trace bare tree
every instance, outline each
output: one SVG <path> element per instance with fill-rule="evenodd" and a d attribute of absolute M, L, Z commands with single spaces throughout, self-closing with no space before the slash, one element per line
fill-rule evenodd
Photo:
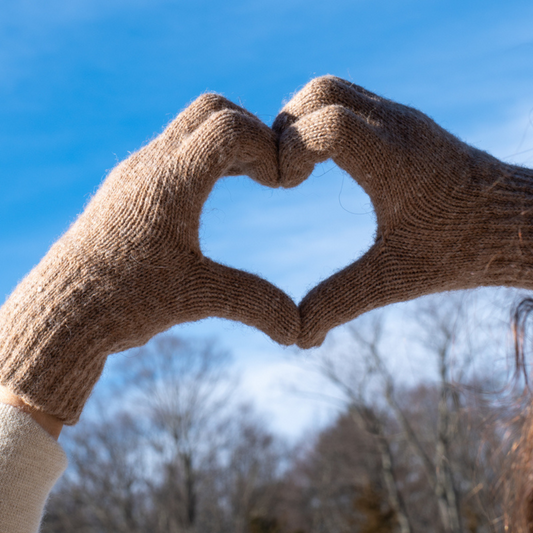
<path fill-rule="evenodd" d="M 320 374 L 340 393 L 346 407 L 356 425 L 373 436 L 381 457 L 381 473 L 391 509 L 395 510 L 399 531 L 428 530 L 428 510 L 435 509 L 430 529 L 447 533 L 461 533 L 467 531 L 503 531 L 501 501 L 494 497 L 495 485 L 494 468 L 502 468 L 505 445 L 494 414 L 499 413 L 500 428 L 508 423 L 495 395 L 492 402 L 481 402 L 489 384 L 494 390 L 495 380 L 475 372 L 475 357 L 489 357 L 474 341 L 467 327 L 467 313 L 461 297 L 454 296 L 443 299 L 426 299 L 416 310 L 418 329 L 417 350 L 424 354 L 428 363 L 435 365 L 435 378 L 426 384 L 407 387 L 389 370 L 389 362 L 395 358 L 395 346 L 387 342 L 382 314 L 353 324 L 348 328 L 350 343 L 342 349 L 317 352 L 315 364 Z M 486 442 L 494 443 L 489 453 Z"/>
<path fill-rule="evenodd" d="M 376 409 L 367 402 L 366 391 L 369 384 L 369 377 L 373 369 L 368 364 L 362 365 L 357 365 L 357 370 L 352 369 L 347 370 L 346 365 L 339 366 L 339 360 L 329 354 L 323 353 L 319 357 L 317 363 L 318 371 L 341 392 L 347 402 L 348 411 L 352 419 L 359 428 L 373 436 L 381 458 L 381 473 L 386 490 L 389 504 L 395 514 L 399 529 L 401 533 L 411 533 L 413 530 L 403 497 L 400 491 L 394 465 L 395 460 L 391 447 L 390 439 L 387 435 L 383 418 L 376 413 Z M 375 335 L 380 337 L 381 331 L 381 325 L 376 322 Z"/>
<path fill-rule="evenodd" d="M 153 342 L 129 355 L 123 366 L 124 384 L 130 396 L 130 403 L 144 420 L 153 450 L 159 459 L 159 474 L 161 478 L 154 494 L 154 512 L 159 530 L 174 533 L 194 530 L 198 517 L 198 495 L 201 465 L 215 447 L 220 446 L 221 430 L 228 422 L 230 398 L 235 384 L 228 372 L 228 354 L 215 346 L 213 342 L 186 341 L 176 336 L 168 334 L 156 338 Z"/>
<path fill-rule="evenodd" d="M 453 319 L 448 313 L 445 317 L 436 306 L 428 307 L 423 315 L 427 332 L 431 331 L 431 339 L 428 356 L 434 355 L 437 360 L 439 380 L 439 394 L 436 439 L 433 459 L 425 450 L 395 396 L 395 383 L 384 362 L 379 345 L 382 338 L 383 324 L 379 321 L 375 322 L 366 337 L 360 330 L 353 326 L 349 330 L 363 356 L 383 380 L 384 395 L 402 429 L 404 437 L 422 464 L 428 480 L 437 500 L 443 528 L 446 533 L 459 533 L 463 531 L 460 507 L 460 496 L 455 484 L 450 463 L 450 442 L 457 434 L 459 398 L 451 383 L 450 370 L 450 353 L 454 340 L 456 320 L 460 320 L 462 312 L 461 305 L 453 306 Z"/>
<path fill-rule="evenodd" d="M 356 531 L 391 533 L 396 522 L 394 512 L 390 509 L 380 473 L 380 457 L 372 438 L 365 432 L 358 430 L 349 414 L 344 413 L 330 426 L 312 438 L 308 435 L 299 447 L 285 478 L 282 490 L 282 500 L 278 514 L 284 531 L 290 532 L 323 533 L 321 532 L 349 533 Z M 366 529 L 370 522 L 379 529 Z"/>
<path fill-rule="evenodd" d="M 225 428 L 225 442 L 217 451 L 217 457 L 205 471 L 205 476 L 202 488 L 204 503 L 202 507 L 203 521 L 199 526 L 201 531 L 210 530 L 206 520 L 211 523 L 218 523 L 218 527 L 212 531 L 221 531 L 223 526 L 230 533 L 247 533 L 252 529 L 260 531 L 266 527 L 273 528 L 277 521 L 277 508 L 280 502 L 280 485 L 288 459 L 288 446 L 268 429 L 268 424 L 258 415 L 250 404 L 244 404 L 233 410 L 231 419 Z"/>
<path fill-rule="evenodd" d="M 149 464 L 144 452 L 146 442 L 134 418 L 124 413 L 109 418 L 103 412 L 98 422 L 84 421 L 71 431 L 69 437 L 63 441 L 69 456 L 69 469 L 51 496 L 42 530 L 46 533 L 93 532 L 141 533 L 147 530 L 146 516 L 150 509 L 149 484 Z"/>

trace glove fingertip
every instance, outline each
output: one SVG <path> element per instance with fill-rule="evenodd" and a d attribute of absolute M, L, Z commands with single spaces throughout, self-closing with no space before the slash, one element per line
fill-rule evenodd
<path fill-rule="evenodd" d="M 299 337 L 296 343 L 298 347 L 305 350 L 315 348 L 317 348 L 321 346 L 325 340 L 327 333 L 320 334 L 311 336 L 312 335 L 305 335 Z"/>

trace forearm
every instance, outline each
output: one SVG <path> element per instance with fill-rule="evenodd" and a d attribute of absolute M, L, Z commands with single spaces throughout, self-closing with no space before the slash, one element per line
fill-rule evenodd
<path fill-rule="evenodd" d="M 14 406 L 0 403 L 0 533 L 35 533 L 38 529 L 46 500 L 52 488 L 67 466 L 67 460 L 64 452 L 56 440 L 35 421 L 31 415 Z"/>

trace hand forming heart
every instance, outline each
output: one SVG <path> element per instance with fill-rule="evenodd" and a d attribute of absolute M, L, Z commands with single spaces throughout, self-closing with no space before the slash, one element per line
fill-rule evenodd
<path fill-rule="evenodd" d="M 296 186 L 308 177 L 316 163 L 331 158 L 360 184 L 371 198 L 377 218 L 377 232 L 374 245 L 362 258 L 318 285 L 299 304 L 302 328 L 297 345 L 304 348 L 320 345 L 329 330 L 379 306 L 411 299 L 428 293 L 492 285 L 503 285 L 533 288 L 533 219 L 533 171 L 503 163 L 486 153 L 466 145 L 419 111 L 385 99 L 342 79 L 329 76 L 312 81 L 289 102 L 275 120 L 273 129 L 279 136 L 281 182 L 283 186 Z"/>
<path fill-rule="evenodd" d="M 204 95 L 178 116 L 158 138 L 114 168 L 82 215 L 19 286 L 0 310 L 0 382 L 31 406 L 74 424 L 109 354 L 145 343 L 149 338 L 175 324 L 215 316 L 237 320 L 261 329 L 279 343 L 311 347 L 321 343 L 329 329 L 376 307 L 433 292 L 484 285 L 532 285 L 530 242 L 532 236 L 531 211 L 532 171 L 508 165 L 459 141 L 418 111 L 384 99 L 338 78 L 326 77 L 312 81 L 286 105 L 270 129 L 245 110 L 217 95 Z M 303 300 L 298 308 L 282 291 L 256 276 L 218 264 L 202 256 L 197 235 L 202 207 L 216 180 L 225 175 L 246 174 L 266 186 L 294 187 L 309 176 L 315 164 L 330 157 L 362 185 L 374 204 L 378 225 L 375 244 L 364 257 L 317 286 Z"/>
<path fill-rule="evenodd" d="M 218 264 L 204 257 L 200 249 L 198 234 L 201 210 L 216 180 L 222 176 L 246 174 L 264 185 L 279 187 L 279 175 L 276 138 L 274 132 L 251 114 L 218 95 L 207 94 L 200 97 L 174 120 L 159 137 L 121 163 L 112 171 L 80 217 L 17 288 L 0 310 L 0 382 L 29 405 L 55 416 L 68 424 L 75 423 L 92 388 L 102 371 L 107 355 L 143 344 L 156 334 L 176 324 L 214 316 L 240 321 L 260 329 L 282 344 L 294 344 L 301 328 L 297 306 L 280 290 L 257 276 Z"/>

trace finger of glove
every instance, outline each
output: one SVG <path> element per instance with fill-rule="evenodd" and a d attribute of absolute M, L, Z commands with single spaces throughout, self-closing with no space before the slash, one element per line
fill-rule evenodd
<path fill-rule="evenodd" d="M 173 120 L 170 123 L 165 129 L 161 135 L 165 142 L 171 142 L 176 146 L 182 142 L 206 121 L 212 114 L 225 110 L 230 110 L 239 112 L 252 118 L 257 118 L 246 110 L 222 96 L 215 93 L 207 93 L 200 96 L 195 100 Z"/>
<path fill-rule="evenodd" d="M 379 127 L 369 123 L 349 109 L 336 105 L 323 107 L 305 116 L 283 131 L 279 141 L 279 160 L 281 184 L 285 187 L 294 187 L 306 179 L 312 172 L 315 164 L 331 158 L 342 168 L 352 175 L 370 194 L 369 179 L 376 165 L 380 164 L 384 150 L 384 142 Z"/>
<path fill-rule="evenodd" d="M 177 155 L 178 163 L 175 174 L 180 183 L 188 188 L 191 196 L 203 203 L 218 178 L 229 175 L 247 175 L 264 185 L 272 187 L 279 187 L 278 155 L 276 137 L 273 131 L 258 119 L 238 110 L 223 110 L 212 114 L 182 143 Z"/>
<path fill-rule="evenodd" d="M 294 344 L 300 331 L 300 316 L 296 304 L 281 290 L 265 280 L 255 275 L 222 265 L 206 258 L 192 260 L 191 265 L 183 271 L 186 262 L 182 261 L 178 295 L 174 300 L 174 311 L 175 323 L 198 320 L 209 317 L 217 317 L 237 321 L 256 328 L 267 334 L 275 342 L 285 345 Z"/>
<path fill-rule="evenodd" d="M 171 172 L 175 170 L 177 164 L 176 159 L 176 153 L 184 142 L 199 129 L 213 115 L 226 110 L 241 114 L 254 120 L 259 121 L 254 115 L 220 95 L 213 93 L 206 93 L 195 100 L 184 110 L 166 127 L 164 131 L 147 145 L 120 164 L 117 168 L 126 167 L 133 167 L 135 173 L 144 175 L 148 169 L 150 175 Z"/>
<path fill-rule="evenodd" d="M 433 289 L 423 270 L 409 264 L 409 258 L 402 258 L 389 251 L 383 243 L 377 243 L 360 259 L 319 284 L 306 295 L 299 305 L 302 324 L 301 331 L 297 344 L 302 348 L 311 348 L 321 344 L 330 330 L 355 318 L 373 309 L 393 303 L 405 301 L 439 289 Z"/>
<path fill-rule="evenodd" d="M 333 76 L 324 76 L 312 80 L 285 105 L 274 121 L 272 128 L 279 136 L 287 128 L 303 117 L 314 112 L 323 107 L 334 105 L 339 105 L 370 120 L 375 120 L 381 116 L 382 108 L 388 101 L 354 84 Z"/>

